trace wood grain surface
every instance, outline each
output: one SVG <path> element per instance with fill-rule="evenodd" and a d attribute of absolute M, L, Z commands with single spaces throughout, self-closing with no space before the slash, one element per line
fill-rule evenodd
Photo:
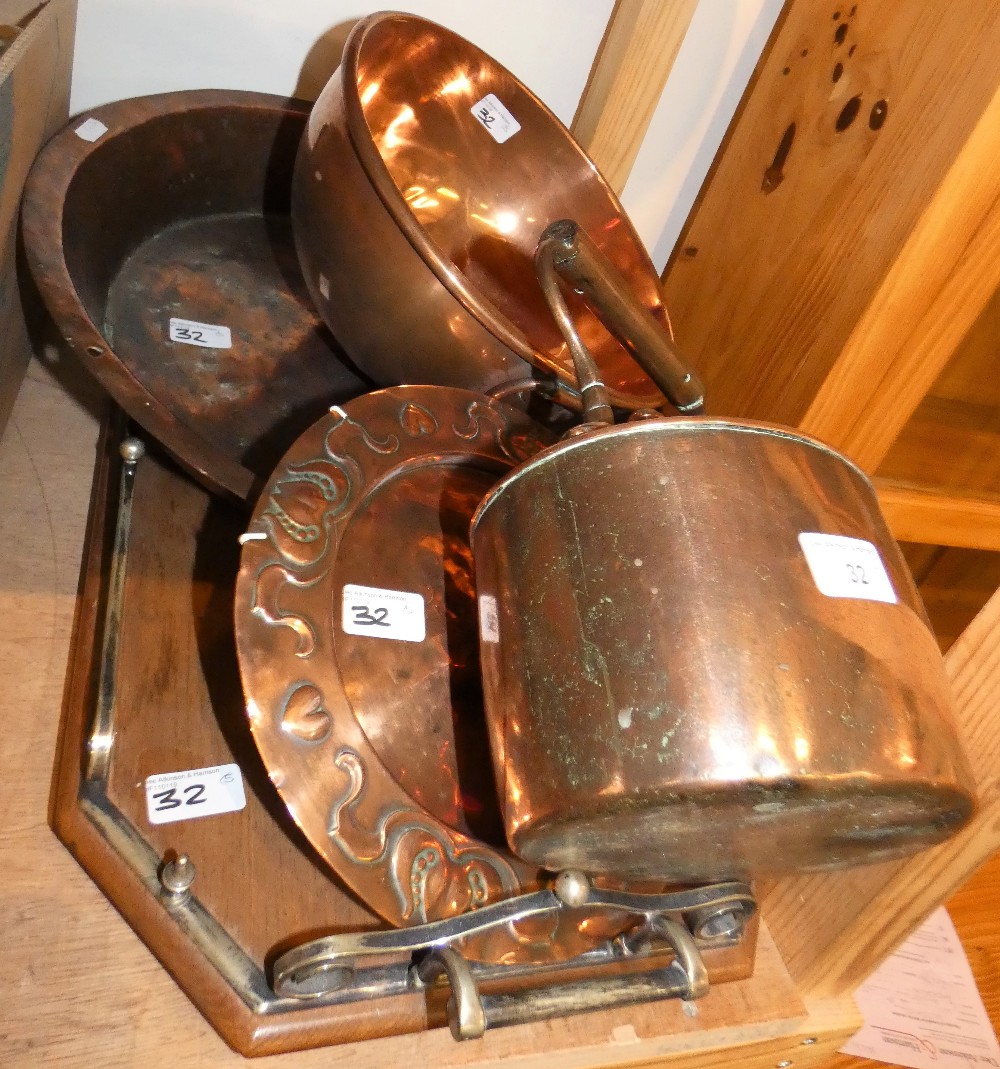
<path fill-rule="evenodd" d="M 25 322 L 28 307 L 19 292 L 23 287 L 17 276 L 18 238 L 18 211 L 25 179 L 38 150 L 67 119 L 75 32 L 76 0 L 51 0 L 43 6 L 27 0 L 0 0 L 0 22 L 4 29 L 4 47 L 0 55 L 0 340 L 0 433 L 12 409 L 32 351 Z"/>
<path fill-rule="evenodd" d="M 614 9 L 571 128 L 574 136 L 587 152 L 616 194 L 620 195 L 626 183 L 697 4 L 697 0 L 618 0 Z"/>
<path fill-rule="evenodd" d="M 1000 587 L 1000 554 L 990 551 L 910 543 L 901 547 L 912 572 L 942 651 L 947 651 Z"/>
<path fill-rule="evenodd" d="M 1000 9 L 968 0 L 949 4 L 947 18 L 924 0 L 846 4 L 797 0 L 789 5 L 664 276 L 676 336 L 706 381 L 709 411 L 802 425 L 873 468 L 1000 283 L 1000 261 L 992 253 L 1000 220 L 993 209 L 1000 192 L 1000 174 L 992 164 L 1000 144 L 1000 71 L 993 59 L 1000 44 Z"/>
<path fill-rule="evenodd" d="M 996 551 L 1000 550 L 1000 494 L 964 493 L 956 489 L 929 488 L 884 478 L 876 478 L 875 484 L 883 514 L 895 538 L 902 541 L 919 541 L 927 544 Z M 940 455 L 956 455 L 968 441 L 964 435 L 957 449 L 948 454 L 949 435 L 943 433 L 932 469 L 940 467 Z"/>
<path fill-rule="evenodd" d="M 951 495 L 977 495 L 1000 502 L 1000 374 L 1000 295 L 994 295 L 966 335 L 879 465 L 877 475 L 900 482 L 941 491 Z"/>

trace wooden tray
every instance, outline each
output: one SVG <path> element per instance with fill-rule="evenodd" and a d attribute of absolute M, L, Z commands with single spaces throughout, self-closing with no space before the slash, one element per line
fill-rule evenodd
<path fill-rule="evenodd" d="M 247 518 L 179 473 L 169 461 L 151 453 L 126 474 L 118 451 L 125 423 L 119 412 L 106 425 L 95 482 L 53 795 L 52 822 L 58 835 L 225 1040 L 243 1054 L 263 1054 L 425 1030 L 443 1023 L 439 992 L 408 991 L 388 997 L 321 1005 L 276 997 L 268 985 L 268 966 L 281 951 L 321 933 L 381 927 L 382 922 L 323 868 L 284 809 L 263 768 L 246 725 L 232 633 L 232 590 L 238 566 L 238 538 Z M 154 827 L 147 820 L 144 781 L 151 774 L 232 763 L 240 764 L 248 797 L 245 810 Z M 162 862 L 184 852 L 197 867 L 191 911 L 172 911 L 158 879 Z M 714 983 L 750 975 L 756 934 L 752 927 L 740 947 L 705 953 Z M 128 549 L 122 568 L 115 569 L 115 531 L 131 497 Z"/>

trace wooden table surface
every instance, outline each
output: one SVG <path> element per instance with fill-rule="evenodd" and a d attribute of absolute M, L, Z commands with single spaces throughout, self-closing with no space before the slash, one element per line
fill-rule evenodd
<path fill-rule="evenodd" d="M 33 363 L 0 446 L 0 605 L 0 660 L 4 682 L 4 729 L 0 736 L 0 1046 L 1 1066 L 143 1066 L 165 1061 L 184 1067 L 235 1065 L 240 1062 L 193 1007 L 52 834 L 47 823 L 47 803 L 95 451 L 101 395 L 74 368 L 54 361 Z M 1000 858 L 993 859 L 951 900 L 950 908 L 995 1027 L 1000 1023 Z M 350 1064 L 394 1064 L 408 1055 L 405 1036 L 353 1054 Z M 327 1050 L 277 1056 L 277 1064 L 293 1069 L 339 1063 L 349 1054 Z M 836 1058 L 837 1066 L 860 1065 L 859 1059 Z"/>

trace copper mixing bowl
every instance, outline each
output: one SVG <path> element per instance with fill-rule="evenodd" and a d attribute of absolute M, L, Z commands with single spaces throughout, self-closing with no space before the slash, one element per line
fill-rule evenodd
<path fill-rule="evenodd" d="M 536 244 L 547 224 L 569 216 L 578 222 L 626 279 L 636 302 L 662 323 L 666 322 L 657 273 L 616 197 L 593 164 L 554 115 L 506 69 L 463 38 L 431 22 L 403 13 L 378 13 L 359 22 L 348 39 L 341 66 L 317 100 L 299 153 L 293 187 L 293 216 L 300 259 L 316 307 L 358 366 L 377 382 L 439 384 L 485 391 L 512 381 L 542 377 L 557 379 L 564 396 L 578 397 L 571 358 L 538 286 L 533 261 Z M 595 356 L 614 404 L 630 410 L 662 405 L 662 395 L 581 300 L 571 292 L 569 299 L 580 333 Z"/>

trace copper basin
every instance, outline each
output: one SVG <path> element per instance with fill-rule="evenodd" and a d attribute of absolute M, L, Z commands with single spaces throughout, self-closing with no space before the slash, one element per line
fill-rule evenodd
<path fill-rule="evenodd" d="M 535 864 L 628 876 L 697 880 L 838 867 L 900 856 L 943 840 L 973 813 L 970 774 L 959 746 L 943 663 L 911 577 L 880 513 L 873 489 L 861 470 L 821 443 L 781 428 L 727 420 L 663 418 L 590 432 L 547 450 L 512 472 L 487 497 L 473 520 L 473 549 L 481 619 L 491 621 L 480 636 L 484 695 L 506 831 L 513 852 Z"/>
<path fill-rule="evenodd" d="M 311 305 L 297 263 L 289 218 L 291 175 L 309 109 L 306 103 L 263 94 L 199 89 L 124 100 L 91 110 L 57 134 L 39 156 L 26 183 L 22 218 L 26 254 L 39 289 L 64 341 L 120 406 L 208 488 L 239 500 L 252 499 L 288 445 L 332 404 L 356 396 L 367 388 Z M 174 333 L 172 320 L 225 328 L 227 337 L 208 336 L 211 346 Z M 90 138 L 77 133 L 86 118 L 91 124 Z"/>
<path fill-rule="evenodd" d="M 448 385 L 483 391 L 530 376 L 555 378 L 567 398 L 579 397 L 571 359 L 536 281 L 533 260 L 536 244 L 548 223 L 568 216 L 576 220 L 623 275 L 636 302 L 666 324 L 657 273 L 614 193 L 556 117 L 508 71 L 466 40 L 433 23 L 405 14 L 379 13 L 361 21 L 349 37 L 341 66 L 315 104 L 295 170 L 292 209 L 301 264 L 316 306 L 358 366 L 380 384 L 418 383 Z M 577 295 L 570 293 L 571 310 L 586 344 L 593 352 L 615 405 L 629 409 L 658 407 L 663 396 Z"/>

